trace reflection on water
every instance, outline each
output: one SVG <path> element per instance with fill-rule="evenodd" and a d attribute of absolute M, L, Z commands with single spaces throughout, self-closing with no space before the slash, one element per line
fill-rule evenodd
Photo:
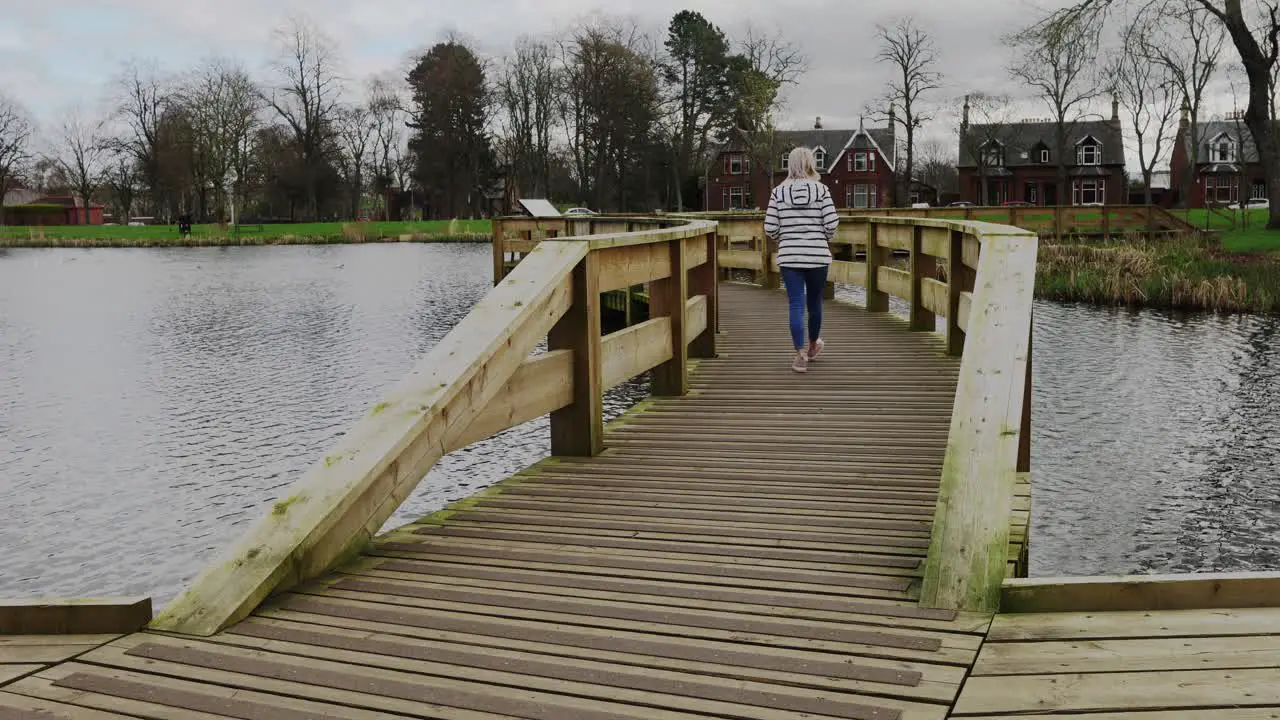
<path fill-rule="evenodd" d="M 102 594 L 151 594 L 162 604 L 235 537 L 423 354 L 443 337 L 491 287 L 488 246 L 395 244 L 366 246 L 8 251 L 0 259 L 0 491 L 5 516 L 0 528 L 0 597 Z M 439 508 L 542 458 L 548 449 L 545 420 L 530 423 L 443 459 L 392 521 L 399 524 Z M 611 392 L 605 413 L 614 415 L 644 392 L 635 382 Z"/>
<path fill-rule="evenodd" d="M 458 321 L 490 287 L 488 246 L 395 245 L 176 249 L 0 251 L 0 574 L 0 596 L 151 594 L 163 604 L 249 523 Z M 1275 470 L 1280 437 L 1276 318 L 1179 317 L 1040 303 L 1036 308 L 1033 575 L 1280 569 L 1280 497 Z M 538 420 L 455 454 L 440 462 L 392 522 L 411 520 L 517 471 L 547 453 L 546 422 Z M 644 393 L 638 382 L 611 392 L 605 411 L 614 416 Z M 857 292 L 841 287 L 840 298 L 858 301 Z"/>

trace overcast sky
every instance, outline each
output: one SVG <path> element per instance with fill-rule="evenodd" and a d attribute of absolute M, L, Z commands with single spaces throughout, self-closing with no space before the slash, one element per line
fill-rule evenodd
<path fill-rule="evenodd" d="M 932 99 L 944 109 L 927 133 L 954 145 L 957 99 L 970 90 L 1019 94 L 1006 77 L 1011 54 L 1000 43 L 1001 36 L 1034 20 L 1047 7 L 1059 7 L 1063 0 L 659 0 L 604 2 L 589 0 L 208 0 L 64 0 L 37 2 L 0 0 L 0 91 L 21 100 L 47 129 L 73 104 L 100 107 L 106 85 L 129 58 L 154 59 L 166 70 L 181 71 L 213 53 L 235 58 L 260 77 L 271 54 L 271 33 L 293 12 L 303 12 L 339 43 L 353 87 L 369 75 L 403 68 L 407 58 L 453 31 L 465 35 L 486 55 L 502 56 L 520 34 L 557 33 L 594 12 L 627 17 L 660 36 L 673 13 L 686 8 L 700 11 L 731 35 L 740 34 L 747 22 L 760 29 L 780 31 L 803 48 L 810 66 L 797 87 L 788 89 L 783 121 L 790 126 L 809 125 L 820 114 L 827 128 L 855 127 L 864 108 L 881 94 L 888 68 L 876 63 L 875 25 L 910 13 L 935 37 L 947 83 Z M 1043 107 L 1028 104 L 1027 113 L 1046 116 Z"/>

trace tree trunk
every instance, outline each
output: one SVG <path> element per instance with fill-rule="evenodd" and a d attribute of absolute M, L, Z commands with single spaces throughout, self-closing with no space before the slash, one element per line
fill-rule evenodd
<path fill-rule="evenodd" d="M 1153 196 L 1151 186 L 1152 174 L 1152 169 L 1143 168 L 1144 184 L 1145 204 L 1150 207 L 1153 203 Z"/>

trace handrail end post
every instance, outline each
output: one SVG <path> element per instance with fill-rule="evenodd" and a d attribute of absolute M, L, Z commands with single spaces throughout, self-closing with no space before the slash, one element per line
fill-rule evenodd
<path fill-rule="evenodd" d="M 548 335 L 549 350 L 569 349 L 573 351 L 572 395 L 573 403 L 550 414 L 551 455 L 592 457 L 604 450 L 603 432 L 601 298 L 599 287 L 598 252 L 591 251 L 583 258 L 572 273 L 572 305 L 562 318 L 555 324 Z"/>

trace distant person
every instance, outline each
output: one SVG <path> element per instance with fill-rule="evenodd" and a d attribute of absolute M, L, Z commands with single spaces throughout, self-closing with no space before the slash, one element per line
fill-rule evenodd
<path fill-rule="evenodd" d="M 829 243 L 836 233 L 839 222 L 830 191 L 820 180 L 813 152 L 809 148 L 800 147 L 791 151 L 788 160 L 788 179 L 773 190 L 769 200 L 764 225 L 766 236 L 779 242 L 778 260 L 789 301 L 790 329 L 796 353 L 791 367 L 797 372 L 806 372 L 808 362 L 814 360 L 822 353 L 825 344 L 821 336 L 823 295 L 832 258 Z M 808 312 L 808 343 L 805 334 L 805 308 Z"/>

